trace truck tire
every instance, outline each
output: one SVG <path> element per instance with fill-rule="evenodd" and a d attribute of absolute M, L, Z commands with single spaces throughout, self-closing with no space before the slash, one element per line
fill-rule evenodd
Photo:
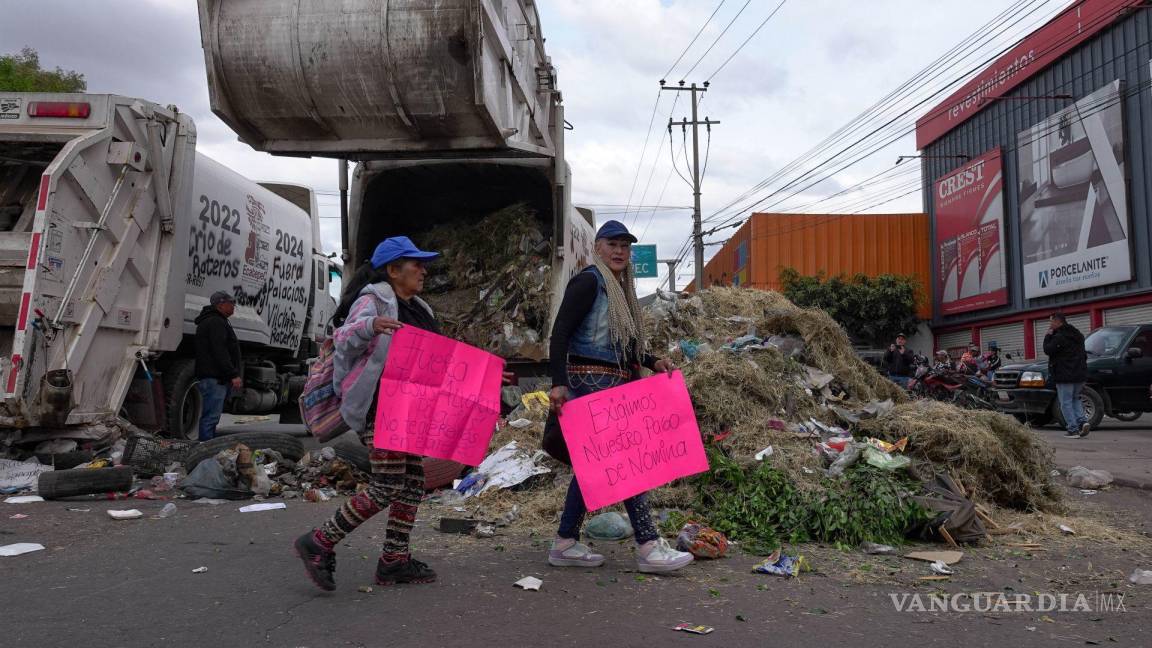
<path fill-rule="evenodd" d="M 1115 412 L 1108 415 L 1111 417 L 1124 422 L 1132 422 L 1138 420 L 1143 414 L 1144 412 L 1134 411 L 1132 412 Z"/>
<path fill-rule="evenodd" d="M 82 495 L 129 491 L 133 482 L 133 471 L 131 467 L 123 466 L 114 468 L 63 470 L 56 470 L 43 473 L 38 478 L 38 494 L 45 499 L 55 499 Z"/>
<path fill-rule="evenodd" d="M 90 462 L 94 457 L 94 453 L 90 451 L 73 451 L 64 453 L 37 453 L 35 455 L 41 464 L 54 466 L 54 470 L 64 470 L 71 469 L 79 465 Z"/>
<path fill-rule="evenodd" d="M 1081 394 L 1081 400 L 1085 410 L 1091 429 L 1096 429 L 1100 424 L 1104 416 L 1105 407 L 1102 397 L 1093 388 L 1085 386 Z M 1066 428 L 1067 425 L 1057 398 L 1053 404 L 1052 409 L 1056 420 L 1062 428 Z"/>
<path fill-rule="evenodd" d="M 194 359 L 181 358 L 174 361 L 162 374 L 162 382 L 165 398 L 165 435 L 171 438 L 194 440 L 198 439 L 198 428 L 202 410 L 202 397 L 197 387 Z"/>
<path fill-rule="evenodd" d="M 242 432 L 199 443 L 190 449 L 184 463 L 186 470 L 190 473 L 199 463 L 239 444 L 243 444 L 252 450 L 269 449 L 279 452 L 286 458 L 295 461 L 304 455 L 303 443 L 297 438 L 288 434 L 271 432 Z"/>
<path fill-rule="evenodd" d="M 423 462 L 425 474 L 425 490 L 433 490 L 450 486 L 455 479 L 459 477 L 464 468 L 463 464 L 448 460 L 436 458 L 424 457 Z M 337 457 L 353 465 L 363 472 L 371 474 L 368 448 L 359 443 L 342 443 L 332 446 L 336 452 Z"/>

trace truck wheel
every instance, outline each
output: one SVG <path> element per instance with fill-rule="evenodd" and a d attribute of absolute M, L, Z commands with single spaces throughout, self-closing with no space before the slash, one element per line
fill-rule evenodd
<path fill-rule="evenodd" d="M 196 440 L 198 436 L 198 428 L 202 410 L 202 397 L 197 387 L 197 380 L 195 376 L 195 360 L 183 358 L 174 361 L 162 375 L 162 381 L 166 403 L 166 420 L 165 424 L 166 436 L 179 439 Z"/>
<path fill-rule="evenodd" d="M 1096 429 L 1099 425 L 1103 418 L 1105 409 L 1103 400 L 1099 394 L 1093 389 L 1089 387 L 1085 387 L 1081 394 L 1081 401 L 1091 429 Z M 1066 429 L 1067 425 L 1057 398 L 1053 405 L 1053 411 L 1059 424 Z"/>
<path fill-rule="evenodd" d="M 1143 412 L 1115 412 L 1109 415 L 1118 420 L 1126 422 L 1133 422 L 1140 418 L 1143 414 Z"/>
<path fill-rule="evenodd" d="M 38 494 L 45 499 L 55 499 L 83 495 L 126 491 L 131 488 L 133 481 L 133 471 L 131 467 L 123 467 L 92 469 L 58 470 L 42 473 L 38 480 Z"/>
<path fill-rule="evenodd" d="M 270 432 L 242 432 L 199 443 L 190 449 L 184 463 L 185 467 L 190 474 L 201 461 L 213 457 L 222 451 L 229 449 L 239 444 L 243 444 L 252 450 L 270 449 L 278 452 L 294 462 L 304 455 L 303 445 L 299 439 L 288 434 Z"/>

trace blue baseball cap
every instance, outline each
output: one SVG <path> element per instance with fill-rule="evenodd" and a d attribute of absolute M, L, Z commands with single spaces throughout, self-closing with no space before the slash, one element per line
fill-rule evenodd
<path fill-rule="evenodd" d="M 626 239 L 635 244 L 639 240 L 628 231 L 626 227 L 621 222 L 614 220 L 609 220 L 601 226 L 596 235 L 595 239 Z"/>
<path fill-rule="evenodd" d="M 437 252 L 422 251 L 406 236 L 398 236 L 386 239 L 377 246 L 372 254 L 371 261 L 373 268 L 380 269 L 389 263 L 401 258 L 423 259 L 427 260 L 434 259 L 441 255 Z"/>

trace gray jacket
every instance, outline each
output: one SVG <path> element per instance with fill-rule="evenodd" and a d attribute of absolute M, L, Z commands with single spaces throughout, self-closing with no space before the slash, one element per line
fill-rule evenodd
<path fill-rule="evenodd" d="M 335 354 L 333 368 L 334 389 L 341 399 L 340 413 L 346 424 L 358 435 L 373 424 L 365 419 L 378 389 L 391 340 L 391 335 L 376 335 L 373 331 L 373 321 L 378 315 L 395 319 L 399 316 L 396 294 L 387 282 L 367 285 L 354 303 L 344 323 L 333 333 Z M 432 314 L 430 306 L 416 296 L 415 301 Z"/>

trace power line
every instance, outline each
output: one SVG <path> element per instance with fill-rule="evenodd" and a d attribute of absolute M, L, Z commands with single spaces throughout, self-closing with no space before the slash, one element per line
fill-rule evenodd
<path fill-rule="evenodd" d="M 710 53 L 741 15 L 751 2 L 751 0 L 747 0 L 745 3 L 723 30 L 696 62 L 682 77 L 687 78 L 696 69 L 706 56 Z"/>
<path fill-rule="evenodd" d="M 707 77 L 706 81 L 710 81 L 744 48 L 776 14 L 788 0 L 782 0 L 776 7 L 759 25 L 745 41 L 711 74 Z"/>
<path fill-rule="evenodd" d="M 674 69 L 681 61 L 697 40 L 720 9 L 725 4 L 726 0 L 722 0 L 708 18 L 702 25 L 691 41 L 684 49 L 667 71 L 661 78 L 667 79 Z"/>

